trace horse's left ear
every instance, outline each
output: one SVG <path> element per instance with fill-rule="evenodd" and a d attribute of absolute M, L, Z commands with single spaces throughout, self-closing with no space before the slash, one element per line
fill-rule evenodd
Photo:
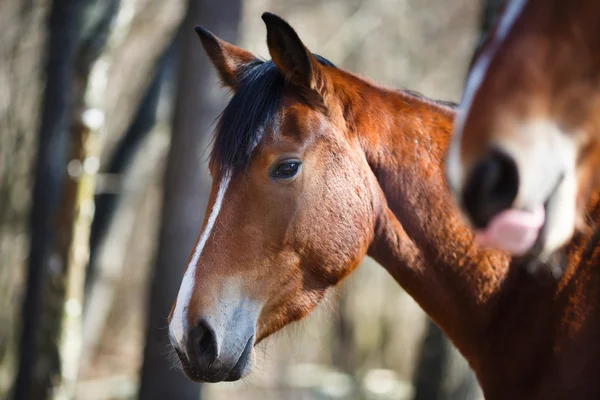
<path fill-rule="evenodd" d="M 321 66 L 311 52 L 306 48 L 293 28 L 283 19 L 271 13 L 266 12 L 261 16 L 267 27 L 267 43 L 272 60 L 281 72 L 292 84 L 318 91 L 321 86 Z"/>
<path fill-rule="evenodd" d="M 223 84 L 235 90 L 238 89 L 239 84 L 242 73 L 248 65 L 259 60 L 251 53 L 236 46 L 226 42 L 220 39 L 212 33 L 201 26 L 196 26 L 195 30 L 199 37 L 206 52 L 216 69 Z"/>

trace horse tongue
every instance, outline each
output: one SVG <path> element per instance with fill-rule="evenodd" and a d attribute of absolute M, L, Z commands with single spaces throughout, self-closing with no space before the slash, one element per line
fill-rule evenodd
<path fill-rule="evenodd" d="M 540 230 L 544 223 L 545 217 L 545 211 L 543 207 L 540 207 L 532 212 L 514 209 L 509 209 L 499 214 L 493 218 L 485 229 L 477 232 L 475 239 L 476 243 L 483 246 L 488 246 L 507 251 L 514 255 L 524 255 L 530 250 L 536 241 Z"/>

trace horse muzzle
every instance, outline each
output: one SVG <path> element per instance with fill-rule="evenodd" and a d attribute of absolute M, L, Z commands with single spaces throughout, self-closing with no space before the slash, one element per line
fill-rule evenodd
<path fill-rule="evenodd" d="M 214 308 L 216 312 L 191 319 L 196 321 L 195 325 L 190 324 L 189 328 L 182 337 L 177 337 L 171 330 L 170 339 L 180 361 L 183 369 L 188 378 L 197 382 L 210 382 L 235 381 L 247 375 L 251 371 L 253 360 L 253 350 L 256 334 L 256 323 L 260 309 L 254 306 L 252 301 L 231 305 L 220 303 Z"/>

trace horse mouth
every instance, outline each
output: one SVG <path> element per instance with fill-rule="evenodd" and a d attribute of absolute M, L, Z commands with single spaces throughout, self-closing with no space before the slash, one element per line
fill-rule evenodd
<path fill-rule="evenodd" d="M 200 368 L 190 364 L 182 354 L 176 350 L 177 353 L 180 357 L 182 369 L 187 377 L 194 382 L 203 383 L 215 383 L 227 381 L 230 382 L 239 380 L 249 372 L 254 341 L 254 334 L 248 340 L 235 365 L 230 369 L 226 369 L 221 366 L 218 359 L 210 365 L 204 368 Z"/>
<path fill-rule="evenodd" d="M 229 372 L 224 380 L 227 381 L 236 381 L 243 377 L 250 369 L 248 365 L 251 361 L 252 349 L 253 351 L 254 336 L 249 338 L 243 351 L 234 367 Z"/>
<path fill-rule="evenodd" d="M 503 211 L 492 218 L 485 227 L 476 232 L 476 241 L 479 245 L 497 248 L 508 252 L 514 256 L 538 263 L 546 261 L 555 249 L 549 249 L 547 245 L 548 235 L 551 229 L 556 229 L 552 223 L 553 216 L 549 214 L 555 211 L 550 205 L 552 201 L 557 201 L 558 191 L 564 179 L 563 173 L 558 178 L 546 200 L 542 205 L 526 208 L 510 208 Z"/>
<path fill-rule="evenodd" d="M 535 272 L 541 264 L 546 264 L 549 268 L 552 274 L 557 278 L 561 276 L 563 271 L 563 267 L 559 258 L 553 256 L 559 252 L 559 249 L 548 248 L 547 243 L 550 229 L 556 229 L 548 223 L 552 218 L 550 206 L 551 201 L 555 200 L 559 189 L 565 178 L 564 172 L 559 177 L 552 191 L 543 205 L 546 217 L 538 235 L 537 239 L 525 257 L 527 267 L 530 272 Z"/>
<path fill-rule="evenodd" d="M 543 224 L 540 229 L 536 240 L 529 251 L 525 256 L 526 258 L 539 261 L 542 259 L 542 255 L 547 251 L 546 246 L 546 242 L 547 234 L 549 227 L 548 222 L 548 218 L 545 216 Z M 545 215 L 547 216 L 548 208 L 548 204 L 555 194 L 554 190 L 543 205 Z"/>

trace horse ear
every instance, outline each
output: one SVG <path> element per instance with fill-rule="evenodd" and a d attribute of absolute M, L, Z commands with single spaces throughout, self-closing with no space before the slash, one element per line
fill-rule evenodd
<path fill-rule="evenodd" d="M 200 26 L 196 26 L 195 29 L 201 41 L 206 52 L 217 71 L 223 84 L 235 90 L 237 90 L 241 76 L 241 71 L 249 64 L 258 60 L 253 54 L 241 48 L 226 42 L 218 38 L 214 34 Z"/>
<path fill-rule="evenodd" d="M 293 84 L 315 90 L 319 89 L 320 69 L 320 65 L 311 52 L 306 48 L 293 28 L 283 19 L 271 13 L 266 12 L 261 16 L 267 27 L 267 44 L 272 60 L 284 76 Z"/>

